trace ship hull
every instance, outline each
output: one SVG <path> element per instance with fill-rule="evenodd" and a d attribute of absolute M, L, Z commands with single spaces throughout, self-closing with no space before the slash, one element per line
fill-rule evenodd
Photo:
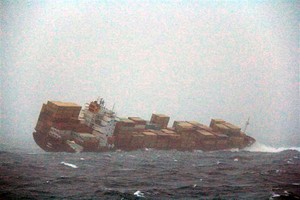
<path fill-rule="evenodd" d="M 66 152 L 75 153 L 76 151 L 70 148 L 67 144 L 63 143 L 59 143 L 50 138 L 48 135 L 42 132 L 40 132 L 36 131 L 38 132 L 33 132 L 33 136 L 34 140 L 38 146 L 42 149 L 47 152 Z"/>
<path fill-rule="evenodd" d="M 65 152 L 74 153 L 79 152 L 74 149 L 71 148 L 67 143 L 63 142 L 58 142 L 52 139 L 52 138 L 41 132 L 33 132 L 33 137 L 37 145 L 42 149 L 47 152 Z M 225 145 L 221 146 L 213 145 L 199 145 L 196 147 L 176 147 L 178 148 L 170 147 L 156 147 L 153 149 L 164 150 L 168 150 L 189 151 L 197 150 L 206 151 L 215 151 L 228 150 L 236 148 L 239 149 L 243 149 L 250 146 L 255 143 L 255 139 L 249 136 L 246 136 L 245 141 L 243 144 L 238 147 L 236 146 Z M 117 146 L 113 148 L 109 147 L 100 147 L 94 148 L 84 149 L 81 151 L 88 152 L 103 152 L 120 150 L 127 151 L 131 151 L 143 149 L 147 148 L 151 148 L 148 146 L 141 146 L 139 147 L 131 145 L 132 146 L 129 145 L 125 147 L 119 147 Z"/>

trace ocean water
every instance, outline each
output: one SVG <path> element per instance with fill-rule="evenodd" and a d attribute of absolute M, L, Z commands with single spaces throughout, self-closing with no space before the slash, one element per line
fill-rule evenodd
<path fill-rule="evenodd" d="M 150 149 L 129 152 L 81 153 L 76 154 L 66 153 L 49 153 L 41 151 L 28 151 L 20 149 L 7 150 L 6 148 L 1 148 L 0 155 L 0 199 L 116 199 L 120 200 L 133 199 L 300 199 L 300 155 L 299 148 L 285 148 L 277 149 L 257 144 L 250 148 L 242 151 L 237 150 L 209 152 L 194 151 L 190 152 L 170 151 L 162 151 Z"/>

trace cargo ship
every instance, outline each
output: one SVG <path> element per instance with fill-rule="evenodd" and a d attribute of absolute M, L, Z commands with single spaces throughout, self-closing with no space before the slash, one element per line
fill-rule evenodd
<path fill-rule="evenodd" d="M 108 109 L 105 105 L 103 98 L 98 99 L 86 104 L 82 107 L 75 103 L 55 101 L 49 101 L 42 106 L 35 129 L 33 133 L 33 137 L 38 146 L 48 152 L 99 152 L 119 150 L 128 151 L 149 148 L 166 150 L 173 149 L 184 151 L 195 150 L 209 151 L 222 150 L 235 148 L 242 149 L 251 145 L 255 142 L 255 139 L 244 133 L 240 127 L 221 119 L 211 119 L 210 125 L 208 126 L 196 121 L 174 121 L 172 127 L 168 126 L 170 119 L 168 115 L 154 113 L 148 121 L 136 116 L 123 118 L 117 116 L 113 109 Z"/>

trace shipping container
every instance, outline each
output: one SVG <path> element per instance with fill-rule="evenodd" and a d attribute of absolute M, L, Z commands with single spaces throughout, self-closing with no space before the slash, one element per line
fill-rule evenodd
<path fill-rule="evenodd" d="M 161 129 L 162 132 L 168 134 L 176 134 L 176 132 L 172 130 L 166 129 Z"/>
<path fill-rule="evenodd" d="M 230 134 L 230 129 L 226 126 L 223 124 L 214 124 L 212 127 L 213 131 L 218 132 L 220 132 L 227 135 Z"/>
<path fill-rule="evenodd" d="M 215 135 L 210 132 L 209 132 L 205 130 L 198 130 L 196 131 L 197 137 L 198 139 L 202 140 L 211 139 L 215 139 L 216 137 Z"/>
<path fill-rule="evenodd" d="M 182 140 L 181 141 L 181 136 L 177 134 L 172 134 L 168 133 L 169 137 L 169 141 L 168 148 L 171 149 L 180 149 Z"/>
<path fill-rule="evenodd" d="M 82 133 L 72 132 L 71 134 L 75 142 L 80 145 L 84 147 L 84 150 L 97 150 L 97 149 L 99 145 L 99 141 L 93 134 L 87 133 Z"/>
<path fill-rule="evenodd" d="M 144 136 L 145 143 L 144 141 L 145 147 L 151 148 L 155 148 L 156 147 L 157 139 L 157 134 L 156 134 L 152 132 L 146 131 L 142 133 Z"/>
<path fill-rule="evenodd" d="M 128 119 L 133 121 L 136 125 L 146 125 L 146 120 L 143 119 L 139 117 L 128 117 Z"/>
<path fill-rule="evenodd" d="M 222 124 L 226 122 L 222 119 L 211 119 L 210 126 L 211 127 L 212 127 L 216 124 Z"/>
<path fill-rule="evenodd" d="M 225 126 L 229 128 L 229 130 L 230 134 L 235 135 L 240 135 L 241 133 L 241 128 L 234 125 L 228 122 L 224 123 Z"/>
<path fill-rule="evenodd" d="M 187 121 L 174 121 L 173 124 L 172 128 L 174 128 L 176 130 L 177 125 L 180 123 L 185 123 Z"/>
<path fill-rule="evenodd" d="M 142 134 L 133 134 L 131 139 L 130 146 L 131 149 L 137 149 L 144 148 L 144 135 Z"/>
<path fill-rule="evenodd" d="M 157 136 L 157 148 L 160 149 L 167 149 L 169 145 L 170 136 L 167 134 L 160 131 L 158 131 L 156 132 Z"/>
<path fill-rule="evenodd" d="M 176 124 L 175 128 L 176 132 L 180 133 L 190 131 L 188 132 L 193 131 L 197 129 L 192 125 L 186 122 L 183 122 Z"/>
<path fill-rule="evenodd" d="M 147 122 L 145 128 L 145 129 L 152 130 L 161 130 L 161 126 L 157 124 L 152 124 L 151 122 Z"/>
<path fill-rule="evenodd" d="M 161 128 L 167 128 L 170 118 L 169 116 L 162 114 L 152 114 L 150 122 L 154 124 L 158 124 Z"/>

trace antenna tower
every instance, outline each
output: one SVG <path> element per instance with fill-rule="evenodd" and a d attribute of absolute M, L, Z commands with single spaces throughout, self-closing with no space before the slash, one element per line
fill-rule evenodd
<path fill-rule="evenodd" d="M 245 124 L 244 131 L 242 132 L 246 133 L 246 130 L 248 126 L 250 123 L 249 124 L 250 118 L 249 116 L 248 119 Z"/>

